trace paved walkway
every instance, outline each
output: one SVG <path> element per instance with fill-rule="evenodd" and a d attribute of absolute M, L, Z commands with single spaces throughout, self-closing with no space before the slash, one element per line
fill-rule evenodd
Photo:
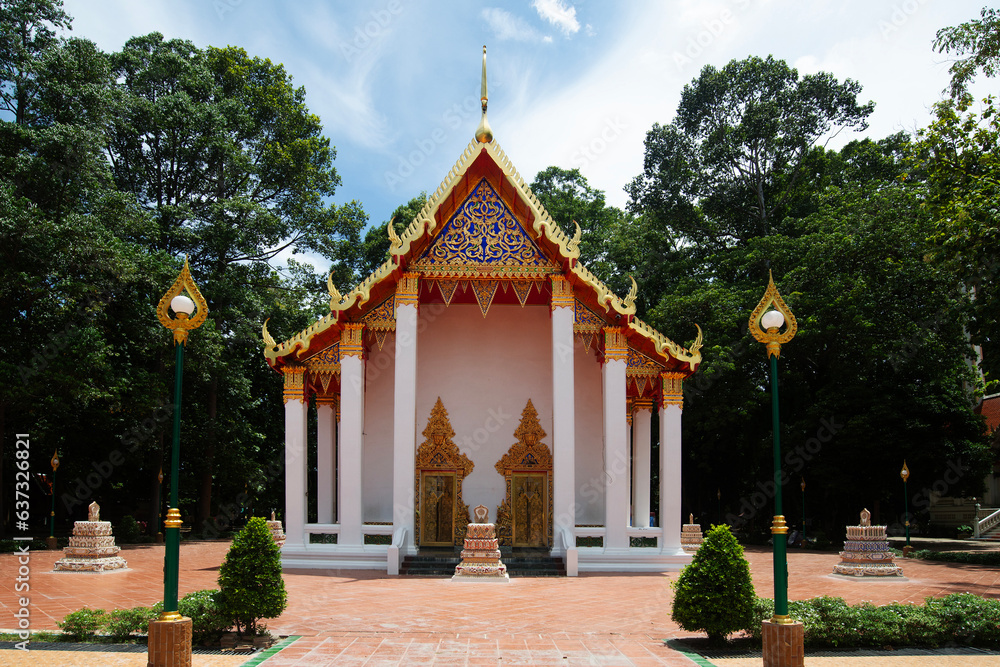
<path fill-rule="evenodd" d="M 666 645 L 666 639 L 693 636 L 670 621 L 671 583 L 678 574 L 632 575 L 587 574 L 576 578 L 516 578 L 509 584 L 456 584 L 445 578 L 393 577 L 370 571 L 312 571 L 285 572 L 290 605 L 282 616 L 267 623 L 272 633 L 302 637 L 262 663 L 265 667 L 337 665 L 694 665 L 694 661 Z M 124 549 L 129 570 L 104 574 L 51 572 L 57 552 L 34 552 L 31 559 L 30 590 L 32 630 L 55 630 L 63 615 L 85 606 L 109 609 L 149 605 L 162 598 L 162 545 Z M 827 595 L 843 596 L 848 602 L 922 601 L 925 596 L 968 591 L 989 596 L 1000 596 L 1000 568 L 906 560 L 903 581 L 877 581 L 836 577 L 828 573 L 839 559 L 836 554 L 793 551 L 789 555 L 790 599 Z M 229 545 L 223 542 L 182 544 L 180 594 L 216 586 L 218 568 Z M 995 665 L 1000 664 L 1000 653 L 973 655 L 932 655 L 928 664 L 915 655 L 852 658 L 848 656 L 806 657 L 809 665 Z M 56 657 L 43 650 L 27 656 L 7 649 L 0 654 L 0 663 L 7 665 L 143 665 L 144 654 L 75 653 Z M 19 593 L 14 592 L 17 566 L 14 555 L 0 555 L 0 628 L 13 628 Z M 757 593 L 771 597 L 773 588 L 771 554 L 764 548 L 747 549 Z M 246 656 L 195 656 L 195 665 L 242 665 Z M 760 659 L 712 659 L 710 664 L 732 666 L 760 663 Z"/>

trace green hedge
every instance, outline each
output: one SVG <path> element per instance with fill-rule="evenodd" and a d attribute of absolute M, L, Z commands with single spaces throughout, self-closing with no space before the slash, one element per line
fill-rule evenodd
<path fill-rule="evenodd" d="M 949 644 L 984 647 L 1000 647 L 1000 600 L 983 598 L 968 592 L 939 598 L 927 597 L 924 605 L 897 603 L 877 606 L 867 602 L 849 606 L 843 598 L 823 596 L 807 600 L 789 601 L 789 616 L 804 623 L 806 647 L 844 647 L 925 646 L 934 647 Z M 773 615 L 773 601 L 766 598 L 756 598 L 752 623 L 743 632 L 759 640 L 762 622 Z"/>
<path fill-rule="evenodd" d="M 982 551 L 975 552 L 953 551 L 934 551 L 925 549 L 911 552 L 910 558 L 937 561 L 994 566 L 1000 566 L 1000 550 Z"/>

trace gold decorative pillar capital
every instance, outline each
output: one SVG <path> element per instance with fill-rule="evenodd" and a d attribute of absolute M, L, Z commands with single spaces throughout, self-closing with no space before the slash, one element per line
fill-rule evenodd
<path fill-rule="evenodd" d="M 605 336 L 604 355 L 606 361 L 615 360 L 627 361 L 628 357 L 628 346 L 623 327 L 606 327 L 603 329 Z"/>
<path fill-rule="evenodd" d="M 573 288 L 572 285 L 566 277 L 562 275 L 551 275 L 551 287 L 552 291 L 551 306 L 552 310 L 563 307 L 568 308 L 574 308 L 575 304 Z"/>
<path fill-rule="evenodd" d="M 364 323 L 346 323 L 341 331 L 340 354 L 342 358 L 348 356 L 354 356 L 363 357 L 363 335 Z"/>
<path fill-rule="evenodd" d="M 684 373 L 676 372 L 665 372 L 660 374 L 661 380 L 661 408 L 665 408 L 671 405 L 676 405 L 683 408 L 683 381 L 686 376 Z"/>
<path fill-rule="evenodd" d="M 633 402 L 633 406 L 632 410 L 633 414 L 641 411 L 646 410 L 652 412 L 654 402 L 652 398 L 636 398 Z"/>
<path fill-rule="evenodd" d="M 635 407 L 635 398 L 626 398 L 626 418 L 627 424 L 630 429 L 633 425 L 633 418 Z"/>
<path fill-rule="evenodd" d="M 327 406 L 336 407 L 338 402 L 336 394 L 327 394 L 321 395 L 317 394 L 315 397 L 315 401 L 317 406 Z"/>
<path fill-rule="evenodd" d="M 286 403 L 290 400 L 294 400 L 305 401 L 305 386 L 306 368 L 303 366 L 289 364 L 282 368 L 284 379 L 283 402 Z"/>
<path fill-rule="evenodd" d="M 404 272 L 396 286 L 395 303 L 397 307 L 401 305 L 417 305 L 419 293 L 419 274 L 414 272 Z"/>

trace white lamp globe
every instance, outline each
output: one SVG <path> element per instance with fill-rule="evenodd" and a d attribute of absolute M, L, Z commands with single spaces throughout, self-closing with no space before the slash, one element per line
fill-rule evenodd
<path fill-rule="evenodd" d="M 191 316 L 195 309 L 195 303 L 188 297 L 183 295 L 179 295 L 171 299 L 170 306 L 173 311 L 178 314 L 183 313 L 189 317 Z"/>
<path fill-rule="evenodd" d="M 761 325 L 765 330 L 769 330 L 773 328 L 780 328 L 784 323 L 784 317 L 780 311 L 776 310 L 771 310 L 765 313 L 761 319 Z"/>

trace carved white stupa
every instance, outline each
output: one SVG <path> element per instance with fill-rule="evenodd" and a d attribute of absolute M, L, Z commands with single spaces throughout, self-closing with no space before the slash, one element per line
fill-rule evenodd
<path fill-rule="evenodd" d="M 488 522 L 488 509 L 481 505 L 473 509 L 476 522 L 468 524 L 460 562 L 456 567 L 455 573 L 452 578 L 453 581 L 483 581 L 510 582 L 505 566 L 501 561 L 499 547 L 494 524 Z"/>
<path fill-rule="evenodd" d="M 64 550 L 64 557 L 55 562 L 54 571 L 103 572 L 126 568 L 128 563 L 118 555 L 121 549 L 116 545 L 112 532 L 111 522 L 99 520 L 99 505 L 93 501 L 89 507 L 88 520 L 75 522 L 72 536 L 69 539 L 69 545 Z"/>
<path fill-rule="evenodd" d="M 272 538 L 279 548 L 283 546 L 286 538 L 281 521 L 277 520 L 274 512 L 272 510 L 271 518 L 266 523 L 272 537 Z"/>
<path fill-rule="evenodd" d="M 703 540 L 702 530 L 700 524 L 695 523 L 693 514 L 689 514 L 689 524 L 683 524 L 680 539 L 683 550 L 687 552 L 693 552 L 699 549 Z"/>
<path fill-rule="evenodd" d="M 847 536 L 844 546 L 844 551 L 840 552 L 841 562 L 833 568 L 835 574 L 858 576 L 877 576 L 881 577 L 902 576 L 902 569 L 894 563 L 894 556 L 887 541 L 886 526 L 872 526 L 870 522 L 870 512 L 865 508 L 860 514 L 861 522 L 859 526 L 846 526 Z"/>

